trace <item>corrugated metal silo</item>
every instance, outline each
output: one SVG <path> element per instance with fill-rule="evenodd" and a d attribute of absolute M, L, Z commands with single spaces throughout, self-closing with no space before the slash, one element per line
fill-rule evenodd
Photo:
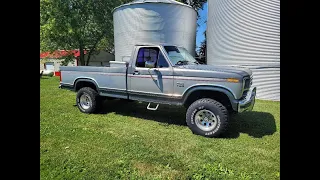
<path fill-rule="evenodd" d="M 257 87 L 257 99 L 280 100 L 280 0 L 208 0 L 208 7 L 207 30 L 207 64 L 230 65 L 241 65 L 250 68 L 253 72 L 253 85 Z"/>
<path fill-rule="evenodd" d="M 114 25 L 115 61 L 122 61 L 126 60 L 130 57 L 134 45 L 141 43 L 165 43 L 172 44 L 184 47 L 193 55 L 195 54 L 196 23 L 197 17 L 196 11 L 192 7 L 173 0 L 137 0 L 130 3 L 122 5 L 114 9 L 113 15 Z"/>

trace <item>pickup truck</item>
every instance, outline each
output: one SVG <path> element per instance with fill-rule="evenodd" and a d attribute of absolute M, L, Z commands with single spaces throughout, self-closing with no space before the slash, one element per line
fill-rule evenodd
<path fill-rule="evenodd" d="M 64 66 L 60 67 L 61 74 L 59 88 L 68 89 L 77 92 L 76 99 L 77 106 L 82 113 L 97 113 L 100 109 L 104 100 L 113 98 L 139 101 L 148 103 L 147 110 L 157 110 L 159 104 L 165 104 L 183 106 L 187 108 L 186 115 L 186 122 L 191 131 L 195 134 L 207 137 L 217 137 L 227 129 L 230 114 L 246 111 L 251 111 L 255 103 L 256 87 L 251 87 L 252 83 L 252 71 L 246 68 L 239 67 L 207 65 L 199 64 L 188 52 L 185 48 L 172 45 L 162 44 L 141 44 L 133 46 L 131 57 L 123 57 L 123 61 L 111 61 L 109 67 L 103 67 L 81 66 L 72 67 Z"/>

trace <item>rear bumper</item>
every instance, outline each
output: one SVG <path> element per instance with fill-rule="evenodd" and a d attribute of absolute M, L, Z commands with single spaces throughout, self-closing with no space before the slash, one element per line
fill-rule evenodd
<path fill-rule="evenodd" d="M 240 113 L 246 111 L 252 111 L 253 108 L 255 103 L 256 89 L 256 87 L 251 87 L 248 93 L 247 92 L 247 96 L 242 100 L 238 102 L 238 110 L 236 110 Z"/>

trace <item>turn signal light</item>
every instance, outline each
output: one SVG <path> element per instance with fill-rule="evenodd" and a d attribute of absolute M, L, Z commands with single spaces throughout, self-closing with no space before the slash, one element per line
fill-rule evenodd
<path fill-rule="evenodd" d="M 227 82 L 238 83 L 240 81 L 238 79 L 234 78 L 229 78 L 228 77 Z"/>

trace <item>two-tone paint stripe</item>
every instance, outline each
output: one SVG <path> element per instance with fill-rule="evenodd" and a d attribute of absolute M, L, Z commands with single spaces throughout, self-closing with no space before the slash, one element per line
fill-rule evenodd
<path fill-rule="evenodd" d="M 222 82 L 228 82 L 227 79 L 223 78 L 216 78 L 200 77 L 196 77 L 178 76 L 162 76 L 161 79 L 166 79 L 183 80 L 201 81 L 205 81 Z M 111 76 L 126 76 L 126 74 L 124 73 L 114 73 L 96 72 L 88 72 L 84 71 L 80 73 L 93 74 L 97 74 Z M 128 77 L 139 78 L 152 78 L 150 75 L 136 75 L 128 74 Z M 66 73 L 70 73 L 74 71 L 72 71 L 63 71 Z M 159 77 L 157 75 L 153 75 L 153 78 L 155 78 Z"/>
<path fill-rule="evenodd" d="M 208 78 L 194 77 L 178 76 L 162 76 L 161 79 L 167 79 L 182 80 L 186 80 L 190 81 L 188 80 L 195 81 L 206 81 L 223 82 L 228 82 L 227 79 L 221 78 Z M 138 78 L 152 78 L 150 75 L 128 75 L 129 77 Z M 158 77 L 155 75 L 153 75 L 153 78 L 156 78 Z"/>
<path fill-rule="evenodd" d="M 89 72 L 85 71 L 81 71 L 81 73 L 92 74 L 106 75 L 111 76 L 125 76 L 126 75 L 124 71 L 124 73 L 113 73 L 107 72 L 109 73 L 103 72 L 90 72 L 92 71 Z M 75 71 L 62 71 L 69 74 L 73 72 L 77 72 Z"/>

